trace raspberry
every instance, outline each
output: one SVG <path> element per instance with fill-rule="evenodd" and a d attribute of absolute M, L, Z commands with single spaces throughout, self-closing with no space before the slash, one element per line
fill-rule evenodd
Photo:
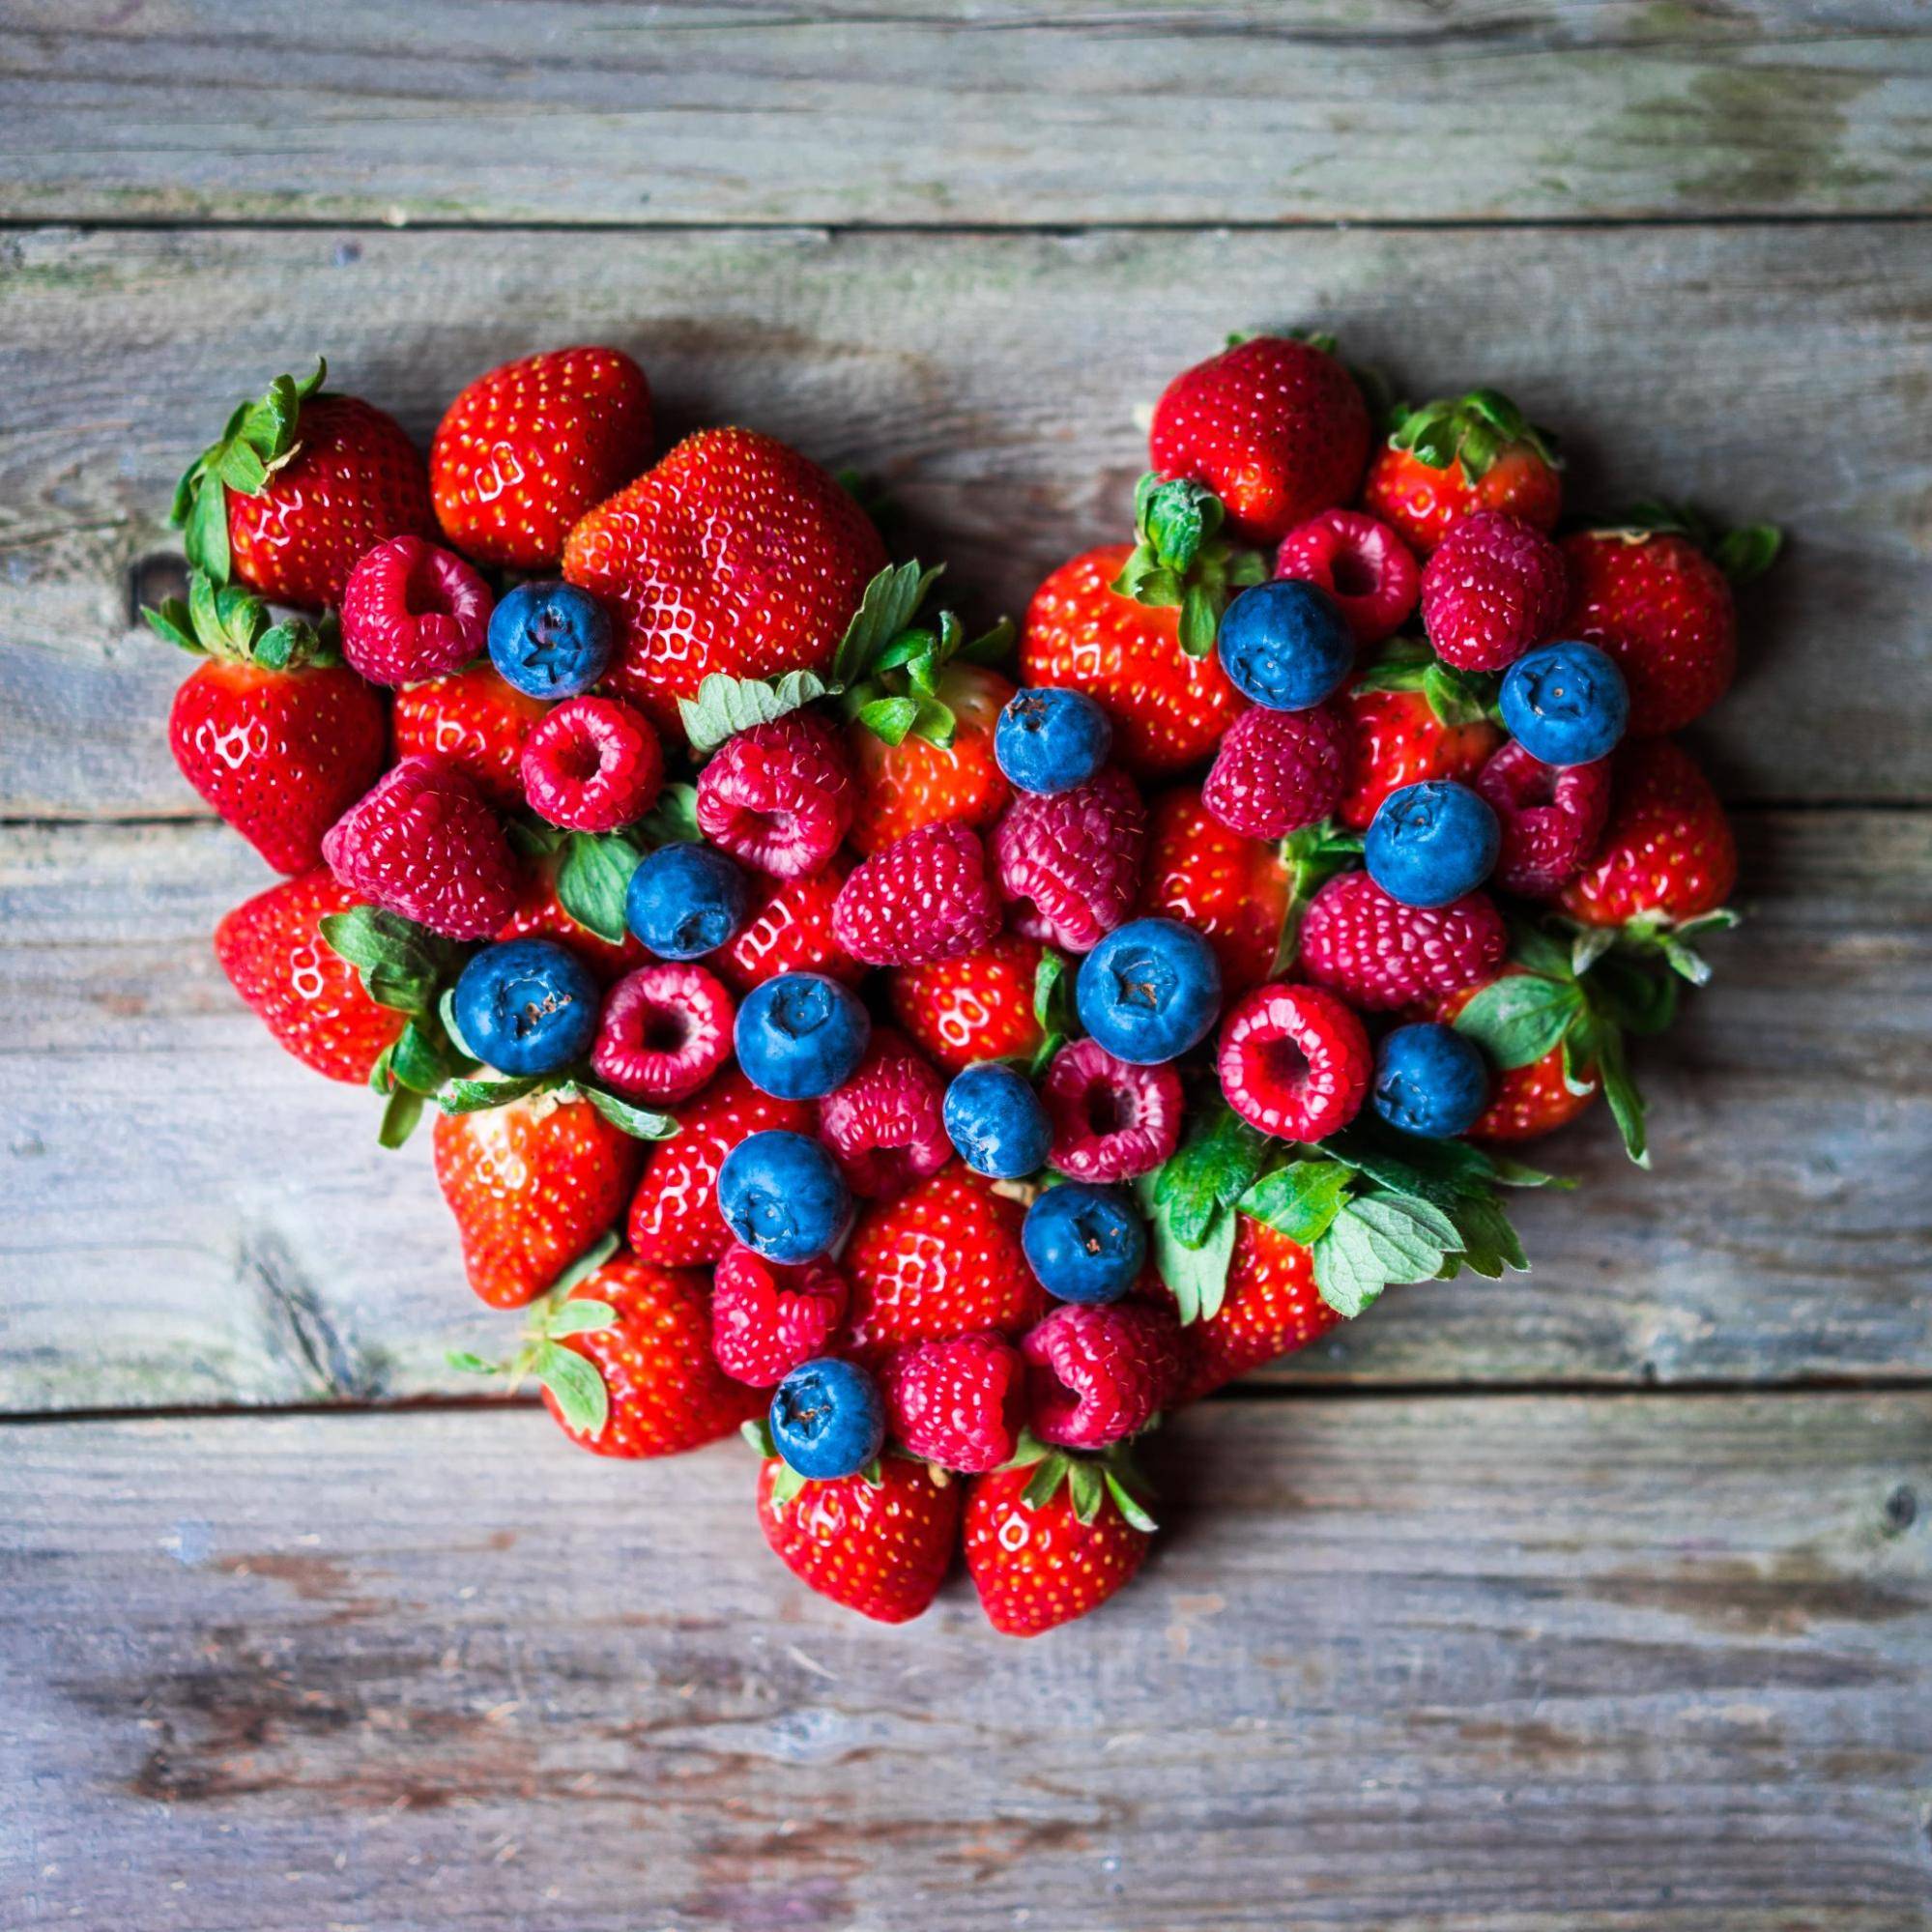
<path fill-rule="evenodd" d="M 1262 1132 L 1290 1139 L 1317 1142 L 1347 1125 L 1361 1109 L 1373 1078 L 1373 1055 L 1363 1022 L 1340 996 L 1316 986 L 1271 984 L 1257 988 L 1233 1008 L 1223 1024 L 1216 1066 L 1224 1095 L 1238 1115 Z"/>
<path fill-rule="evenodd" d="M 1009 924 L 1022 934 L 1070 951 L 1084 952 L 1127 917 L 1139 891 L 1145 851 L 1146 813 L 1136 786 L 1119 768 L 1108 768 L 1087 783 L 1054 794 L 1018 793 L 991 835 L 992 856 L 1000 890 L 1009 903 Z"/>
<path fill-rule="evenodd" d="M 1027 1362 L 1033 1433 L 1046 1443 L 1079 1449 L 1100 1449 L 1141 1430 L 1177 1391 L 1183 1370 L 1182 1338 L 1174 1314 L 1161 1306 L 1125 1302 L 1100 1306 L 1062 1305 L 1031 1331 L 1021 1345 Z"/>
<path fill-rule="evenodd" d="M 979 1332 L 953 1340 L 925 1342 L 903 1349 L 884 1362 L 879 1377 L 892 1435 L 912 1454 L 958 1473 L 984 1473 L 1011 1460 L 1026 1419 L 1026 1368 L 1020 1351 L 996 1333 Z"/>
<path fill-rule="evenodd" d="M 755 1387 L 774 1387 L 802 1363 L 825 1353 L 847 1312 L 850 1290 L 845 1278 L 825 1259 L 788 1267 L 768 1260 L 736 1244 L 717 1263 L 711 1305 L 712 1349 L 720 1367 L 732 1379 Z"/>
<path fill-rule="evenodd" d="M 1276 562 L 1275 576 L 1311 582 L 1329 593 L 1342 613 L 1357 645 L 1378 644 L 1398 631 L 1416 606 L 1421 579 L 1416 560 L 1394 528 L 1375 517 L 1356 510 L 1328 509 L 1291 530 L 1282 541 Z"/>
<path fill-rule="evenodd" d="M 353 669 L 373 683 L 395 686 L 447 674 L 484 655 L 493 602 L 484 581 L 461 558 L 416 535 L 394 536 L 362 555 L 351 571 L 341 596 L 340 620 L 343 652 Z"/>
<path fill-rule="evenodd" d="M 875 1198 L 897 1195 L 945 1165 L 953 1153 L 942 1120 L 944 1081 L 903 1036 L 888 1028 L 876 1031 L 859 1067 L 850 1080 L 820 1102 L 820 1136 L 835 1152 L 853 1193 Z"/>
<path fill-rule="evenodd" d="M 837 851 L 851 823 L 856 791 L 842 750 L 829 726 L 803 711 L 755 726 L 730 738 L 705 767 L 697 782 L 698 825 L 707 838 L 748 865 L 783 879 L 818 873 Z"/>
<path fill-rule="evenodd" d="M 1482 511 L 1460 520 L 1451 531 L 1422 572 L 1421 606 L 1425 628 L 1435 652 L 1448 664 L 1468 671 L 1498 671 L 1554 634 L 1563 617 L 1567 594 L 1567 569 L 1563 555 L 1549 537 L 1520 519 L 1493 511 Z"/>
<path fill-rule="evenodd" d="M 687 1098 L 705 1084 L 731 1056 L 735 1009 L 732 996 L 716 977 L 697 964 L 665 962 L 643 966 L 619 981 L 607 995 L 591 1059 L 593 1070 L 620 1093 L 637 1101 L 666 1105 Z"/>
<path fill-rule="evenodd" d="M 1171 1064 L 1139 1066 L 1117 1059 L 1092 1039 L 1082 1039 L 1060 1049 L 1039 1089 L 1053 1127 L 1052 1166 L 1079 1181 L 1109 1182 L 1152 1172 L 1174 1151 L 1179 1139 L 1184 1104 L 1180 1078 Z"/>
<path fill-rule="evenodd" d="M 839 893 L 833 914 L 834 937 L 851 957 L 868 965 L 925 965 L 957 958 L 985 945 L 999 930 L 1001 915 L 996 892 L 986 872 L 985 855 L 978 834 L 958 822 L 937 822 L 918 827 L 883 849 L 853 871 Z"/>
<path fill-rule="evenodd" d="M 793 971 L 818 971 L 851 985 L 861 978 L 865 970 L 843 950 L 833 935 L 832 916 L 837 896 L 847 878 L 846 866 L 835 858 L 822 871 L 807 878 L 783 880 L 757 874 L 748 880 L 753 892 L 752 908 L 743 925 L 712 962 L 719 973 L 741 995 L 774 976 Z"/>
<path fill-rule="evenodd" d="M 331 828 L 323 840 L 322 854 L 340 883 L 449 938 L 477 939 L 493 937 L 518 911 L 519 884 L 513 858 L 500 824 L 471 780 L 446 760 L 424 755 L 402 760 Z"/>
<path fill-rule="evenodd" d="M 1429 995 L 1450 994 L 1493 972 L 1508 947 L 1507 930 L 1491 899 L 1479 890 L 1435 909 L 1408 908 L 1394 900 L 1363 872 L 1349 872 L 1328 881 L 1312 900 L 1302 927 L 1300 963 L 1308 977 L 1340 993 L 1352 1006 L 1369 1011 L 1394 1011 Z"/>
<path fill-rule="evenodd" d="M 577 697 L 557 706 L 526 735 L 520 764 L 525 793 L 532 807 L 553 824 L 591 833 L 614 831 L 642 818 L 656 800 L 663 782 L 663 755 L 656 734 L 646 718 L 629 705 L 609 698 Z"/>
<path fill-rule="evenodd" d="M 1493 807 L 1501 824 L 1502 842 L 1493 879 L 1498 888 L 1528 898 L 1549 900 L 1586 863 L 1601 832 L 1610 804 L 1610 760 L 1559 768 L 1538 761 L 1519 742 L 1509 741 L 1495 752 L 1473 780 L 1475 790 Z"/>
<path fill-rule="evenodd" d="M 1200 793 L 1205 809 L 1227 829 L 1255 838 L 1277 839 L 1330 816 L 1341 797 L 1349 772 L 1349 732 L 1343 716 L 1329 704 L 1291 713 L 1255 706 L 1237 719 L 1225 735 Z"/>

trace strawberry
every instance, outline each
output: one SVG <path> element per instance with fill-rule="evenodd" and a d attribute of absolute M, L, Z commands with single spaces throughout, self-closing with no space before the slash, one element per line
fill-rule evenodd
<path fill-rule="evenodd" d="M 1536 1058 L 1520 1066 L 1497 1068 L 1488 1103 L 1468 1133 L 1471 1139 L 1508 1143 L 1535 1139 L 1558 1129 L 1587 1110 L 1600 1095 L 1600 1083 L 1595 1061 L 1585 1060 L 1567 1072 L 1565 1045 L 1561 1039 Z M 1429 1017 L 1452 1024 L 1468 1003 L 1495 980 L 1446 996 Z M 1527 968 L 1509 964 L 1497 977 L 1523 976 Z"/>
<path fill-rule="evenodd" d="M 862 1209 L 842 1263 L 851 1283 L 851 1350 L 868 1360 L 900 1346 L 988 1330 L 1017 1337 L 1045 1315 L 1049 1301 L 1024 1259 L 1019 1236 L 1024 1213 L 1019 1203 L 956 1162 L 894 1198 Z"/>
<path fill-rule="evenodd" d="M 1481 389 L 1458 399 L 1434 401 L 1399 412 L 1387 441 L 1371 462 L 1362 497 L 1365 507 L 1398 529 L 1420 557 L 1427 559 L 1458 521 L 1480 510 L 1502 511 L 1547 533 L 1555 524 L 1563 502 L 1559 461 L 1549 437 L 1530 424 L 1515 404 L 1497 390 Z"/>
<path fill-rule="evenodd" d="M 649 461 L 652 439 L 652 401 L 646 374 L 630 357 L 613 348 L 583 345 L 532 356 L 498 366 L 472 381 L 451 402 L 437 430 L 428 466 L 435 511 L 449 541 L 478 561 L 529 571 L 554 565 L 576 520 L 633 479 Z"/>
<path fill-rule="evenodd" d="M 184 530 L 188 562 L 218 586 L 234 581 L 278 602 L 318 608 L 339 604 L 350 571 L 366 551 L 398 534 L 435 537 L 436 525 L 423 460 L 396 420 L 358 398 L 322 392 L 325 366 L 319 360 L 315 373 L 300 384 L 284 374 L 258 401 L 237 406 L 221 435 L 186 472 L 175 491 L 170 522 Z"/>
<path fill-rule="evenodd" d="M 457 1222 L 466 1272 L 473 1290 L 491 1307 L 508 1309 L 526 1305 L 551 1287 L 566 1265 L 592 1246 L 620 1218 L 638 1168 L 639 1143 L 588 1102 L 545 1093 L 473 1111 L 439 1113 L 432 1132 L 437 1181 Z"/>
<path fill-rule="evenodd" d="M 806 878 L 779 880 L 755 874 L 750 880 L 755 898 L 745 923 L 711 962 L 722 978 L 739 994 L 781 974 L 814 970 L 854 985 L 866 970 L 844 950 L 833 934 L 832 917 L 838 895 L 849 874 L 846 864 L 835 856 L 823 869 Z"/>
<path fill-rule="evenodd" d="M 1187 1368 L 1177 1402 L 1192 1401 L 1280 1357 L 1308 1345 L 1343 1319 L 1316 1290 L 1309 1250 L 1264 1223 L 1244 1213 L 1237 1215 L 1232 1255 L 1220 1304 L 1186 1327 Z"/>
<path fill-rule="evenodd" d="M 402 1031 L 407 1016 L 369 997 L 353 966 L 319 935 L 318 920 L 347 910 L 357 903 L 354 894 L 337 883 L 326 868 L 318 868 L 260 892 L 223 916 L 215 933 L 216 958 L 236 991 L 284 1049 L 312 1069 L 332 1079 L 358 1084 L 367 1081 L 378 1059 Z"/>
<path fill-rule="evenodd" d="M 1089 1613 L 1133 1578 L 1144 1560 L 1155 1526 L 1135 1491 L 1135 1479 L 1119 1457 L 1099 1461 L 1030 1444 L 1023 1453 L 1030 1460 L 970 1479 L 964 1513 L 964 1543 L 966 1565 L 989 1621 L 1003 1634 L 1030 1637 Z"/>
<path fill-rule="evenodd" d="M 833 1481 L 800 1483 L 780 1459 L 767 1454 L 757 1481 L 757 1511 L 767 1543 L 791 1571 L 813 1591 L 876 1621 L 894 1625 L 911 1620 L 929 1608 L 949 1567 L 957 1538 L 961 1505 L 961 1486 L 925 1463 L 888 1453 L 871 1472 Z"/>
<path fill-rule="evenodd" d="M 1426 654 L 1398 646 L 1333 701 L 1350 722 L 1352 754 L 1348 788 L 1335 814 L 1341 826 L 1365 832 L 1388 793 L 1411 783 L 1447 778 L 1469 782 L 1503 740 L 1503 735 L 1455 684 L 1427 676 Z"/>
<path fill-rule="evenodd" d="M 703 430 L 685 439 L 633 483 L 584 515 L 570 531 L 563 553 L 563 577 L 605 597 L 620 631 L 619 648 L 605 681 L 616 693 L 639 704 L 666 730 L 679 726 L 678 699 L 695 699 L 704 677 L 716 672 L 753 679 L 797 669 L 825 674 L 868 583 L 886 562 L 879 534 L 856 503 L 828 473 L 774 439 L 739 428 Z"/>
<path fill-rule="evenodd" d="M 177 689 L 168 716 L 170 743 L 177 765 L 197 793 L 276 870 L 290 875 L 309 871 L 321 861 L 323 838 L 332 824 L 381 775 L 388 731 L 382 698 L 342 664 L 328 626 L 318 630 L 300 619 L 273 624 L 261 600 L 237 585 L 218 589 L 204 572 L 195 571 L 187 600 L 172 599 L 142 613 L 158 635 L 203 659 Z"/>
<path fill-rule="evenodd" d="M 1277 845 L 1230 832 L 1203 809 L 1197 787 L 1172 790 L 1152 802 L 1147 854 L 1139 911 L 1179 919 L 1208 937 L 1221 966 L 1225 997 L 1230 1003 L 1273 973 L 1288 908 L 1289 871 Z"/>
<path fill-rule="evenodd" d="M 1046 1033 L 1035 1003 L 1040 966 L 1047 954 L 1037 941 L 1006 932 L 977 951 L 947 961 L 898 968 L 889 975 L 889 995 L 894 1013 L 908 1034 L 947 1074 L 956 1074 L 977 1060 L 1007 1057 L 1029 1059 L 1045 1043 Z"/>
<path fill-rule="evenodd" d="M 1020 650 L 1024 682 L 1083 690 L 1104 706 L 1113 726 L 1114 757 L 1132 772 L 1143 778 L 1173 774 L 1207 758 L 1245 706 L 1211 650 L 1197 656 L 1182 648 L 1178 609 L 1141 603 L 1111 589 L 1134 554 L 1131 545 L 1111 545 L 1082 553 L 1050 574 L 1035 592 L 1025 616 Z"/>
<path fill-rule="evenodd" d="M 447 760 L 465 772 L 491 805 L 505 811 L 516 810 L 525 802 L 519 769 L 523 739 L 546 711 L 545 704 L 513 688 L 484 662 L 396 690 L 392 709 L 395 757 L 433 755 Z"/>

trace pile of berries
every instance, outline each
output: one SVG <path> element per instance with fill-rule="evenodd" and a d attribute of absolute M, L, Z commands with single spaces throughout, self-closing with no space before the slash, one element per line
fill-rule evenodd
<path fill-rule="evenodd" d="M 368 403 L 286 377 L 236 413 L 177 491 L 191 588 L 148 618 L 198 662 L 171 707 L 173 752 L 201 796 L 285 878 L 221 920 L 216 951 L 241 996 L 307 1066 L 378 1092 L 386 1145 L 434 1109 L 434 1162 L 476 1295 L 531 1316 L 514 1361 L 576 1442 L 614 1457 L 680 1453 L 743 1427 L 762 1453 L 755 1505 L 770 1546 L 811 1587 L 885 1622 L 921 1613 L 961 1547 L 988 1617 L 1029 1635 L 1089 1611 L 1136 1573 L 1155 1527 L 1131 1446 L 1163 1416 L 1360 1313 L 1389 1285 L 1526 1266 L 1503 1196 L 1549 1180 L 1510 1151 L 1604 1099 L 1633 1159 L 1646 1153 L 1625 1040 L 1662 1028 L 1735 880 L 1733 837 L 1705 775 L 1672 736 L 1724 693 L 1737 657 L 1731 579 L 1770 562 L 1773 533 L 1714 533 L 1666 508 L 1557 530 L 1563 478 L 1550 442 L 1491 389 L 1376 418 L 1325 339 L 1254 336 L 1176 377 L 1156 407 L 1133 540 L 1078 555 L 1042 583 L 1021 624 L 971 636 L 917 562 L 895 563 L 849 488 L 806 457 L 752 430 L 703 429 L 655 459 L 648 378 L 625 354 L 592 346 L 535 356 L 483 374 L 449 405 L 427 457 Z"/>

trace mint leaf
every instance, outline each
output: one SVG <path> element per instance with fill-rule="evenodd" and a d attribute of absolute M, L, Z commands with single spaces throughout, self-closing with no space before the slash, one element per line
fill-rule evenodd
<path fill-rule="evenodd" d="M 642 858 L 637 849 L 620 835 L 600 836 L 573 831 L 566 842 L 563 858 L 556 879 L 556 895 L 566 913 L 581 926 L 610 943 L 621 944 L 626 935 L 625 903 L 631 878 Z"/>
<path fill-rule="evenodd" d="M 1356 1178 L 1350 1168 L 1332 1160 L 1297 1161 L 1256 1182 L 1240 1200 L 1241 1210 L 1304 1247 L 1312 1247 L 1336 1220 Z"/>
<path fill-rule="evenodd" d="M 835 688 L 810 670 L 793 670 L 775 679 L 745 678 L 712 672 L 702 680 L 695 699 L 678 699 L 679 715 L 692 749 L 702 756 L 717 748 L 738 733 L 787 715 L 819 699 L 835 695 Z"/>

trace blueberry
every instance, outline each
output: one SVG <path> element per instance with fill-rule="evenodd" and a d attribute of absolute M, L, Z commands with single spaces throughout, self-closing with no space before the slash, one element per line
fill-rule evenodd
<path fill-rule="evenodd" d="M 1028 1210 L 1022 1229 L 1023 1250 L 1035 1275 L 1049 1293 L 1063 1301 L 1086 1305 L 1110 1303 L 1124 1295 L 1140 1274 L 1146 1252 L 1146 1227 L 1124 1188 L 1067 1181 L 1041 1194 Z"/>
<path fill-rule="evenodd" d="M 1017 1179 L 1033 1173 L 1046 1163 L 1053 1135 L 1046 1110 L 1030 1083 L 1011 1066 L 987 1061 L 966 1069 L 948 1085 L 943 1104 L 943 1126 L 954 1147 L 968 1168 L 994 1178 Z"/>
<path fill-rule="evenodd" d="M 1298 711 L 1319 705 L 1339 687 L 1353 666 L 1354 637 L 1335 599 L 1316 585 L 1296 579 L 1279 578 L 1245 590 L 1227 608 L 1220 623 L 1218 646 L 1223 664 L 1233 685 L 1255 704 L 1276 710 Z"/>
<path fill-rule="evenodd" d="M 1416 1023 L 1398 1027 L 1384 1038 L 1377 1053 L 1372 1099 L 1376 1111 L 1391 1125 L 1407 1133 L 1433 1138 L 1453 1137 L 1466 1132 L 1481 1114 L 1488 1097 L 1489 1074 L 1484 1055 L 1474 1042 L 1449 1025 Z"/>
<path fill-rule="evenodd" d="M 718 1171 L 717 1194 L 721 1213 L 737 1241 L 766 1258 L 784 1264 L 801 1263 L 822 1255 L 840 1240 L 851 1219 L 852 1197 L 831 1152 L 818 1141 L 783 1129 L 753 1133 L 730 1151 Z"/>
<path fill-rule="evenodd" d="M 600 996 L 598 985 L 579 957 L 562 945 L 541 938 L 523 938 L 485 947 L 468 962 L 455 984 L 452 1000 L 455 1022 L 466 1045 L 488 1065 L 508 1076 L 537 1076 L 556 1072 L 588 1054 L 597 1030 Z"/>
<path fill-rule="evenodd" d="M 869 1041 L 871 1022 L 864 1006 L 847 987 L 822 974 L 793 971 L 763 982 L 747 995 L 737 1011 L 734 1031 L 734 1047 L 744 1076 L 762 1091 L 785 1100 L 817 1099 L 843 1085 L 856 1071 Z"/>
<path fill-rule="evenodd" d="M 1600 649 L 1583 642 L 1560 641 L 1530 651 L 1511 666 L 1500 688 L 1499 705 L 1505 726 L 1532 756 L 1548 765 L 1571 766 L 1593 763 L 1608 754 L 1624 735 L 1629 712 L 1627 685 L 1616 663 Z"/>
<path fill-rule="evenodd" d="M 495 669 L 514 689 L 549 702 L 582 694 L 596 684 L 608 665 L 613 646 L 612 623 L 602 604 L 591 591 L 560 581 L 525 582 L 507 593 L 496 607 L 488 627 L 488 651 Z"/>
<path fill-rule="evenodd" d="M 834 1480 L 860 1473 L 880 1455 L 885 1433 L 885 1408 L 876 1382 L 861 1366 L 842 1358 L 828 1357 L 808 1361 L 790 1372 L 776 1388 L 769 1406 L 768 1421 L 774 1448 L 794 1472 L 810 1480 Z"/>
<path fill-rule="evenodd" d="M 1409 784 L 1389 793 L 1375 813 L 1365 841 L 1365 859 L 1370 878 L 1394 899 L 1406 906 L 1427 908 L 1447 905 L 1479 886 L 1494 867 L 1500 844 L 1500 827 L 1493 808 L 1469 787 L 1449 779 Z"/>
<path fill-rule="evenodd" d="M 1114 1057 L 1138 1065 L 1155 1065 L 1173 1059 L 1205 1037 L 1218 1016 L 1222 991 L 1218 963 L 1206 940 L 1191 928 L 1168 918 L 1146 918 L 1129 922 L 1110 933 L 1081 962 L 1076 984 L 1076 1006 L 1085 1031 Z"/>
<path fill-rule="evenodd" d="M 715 848 L 682 842 L 662 847 L 647 855 L 634 871 L 626 893 L 625 917 L 630 931 L 652 952 L 662 959 L 684 961 L 703 957 L 729 942 L 743 922 L 748 907 L 748 892 L 742 870 Z"/>
<path fill-rule="evenodd" d="M 1000 769 L 1014 786 L 1027 793 L 1049 794 L 1065 792 L 1091 779 L 1105 764 L 1111 744 L 1111 726 L 1103 708 L 1085 693 L 1062 688 L 1039 687 L 1020 690 L 1002 708 L 995 727 L 995 751 Z"/>

